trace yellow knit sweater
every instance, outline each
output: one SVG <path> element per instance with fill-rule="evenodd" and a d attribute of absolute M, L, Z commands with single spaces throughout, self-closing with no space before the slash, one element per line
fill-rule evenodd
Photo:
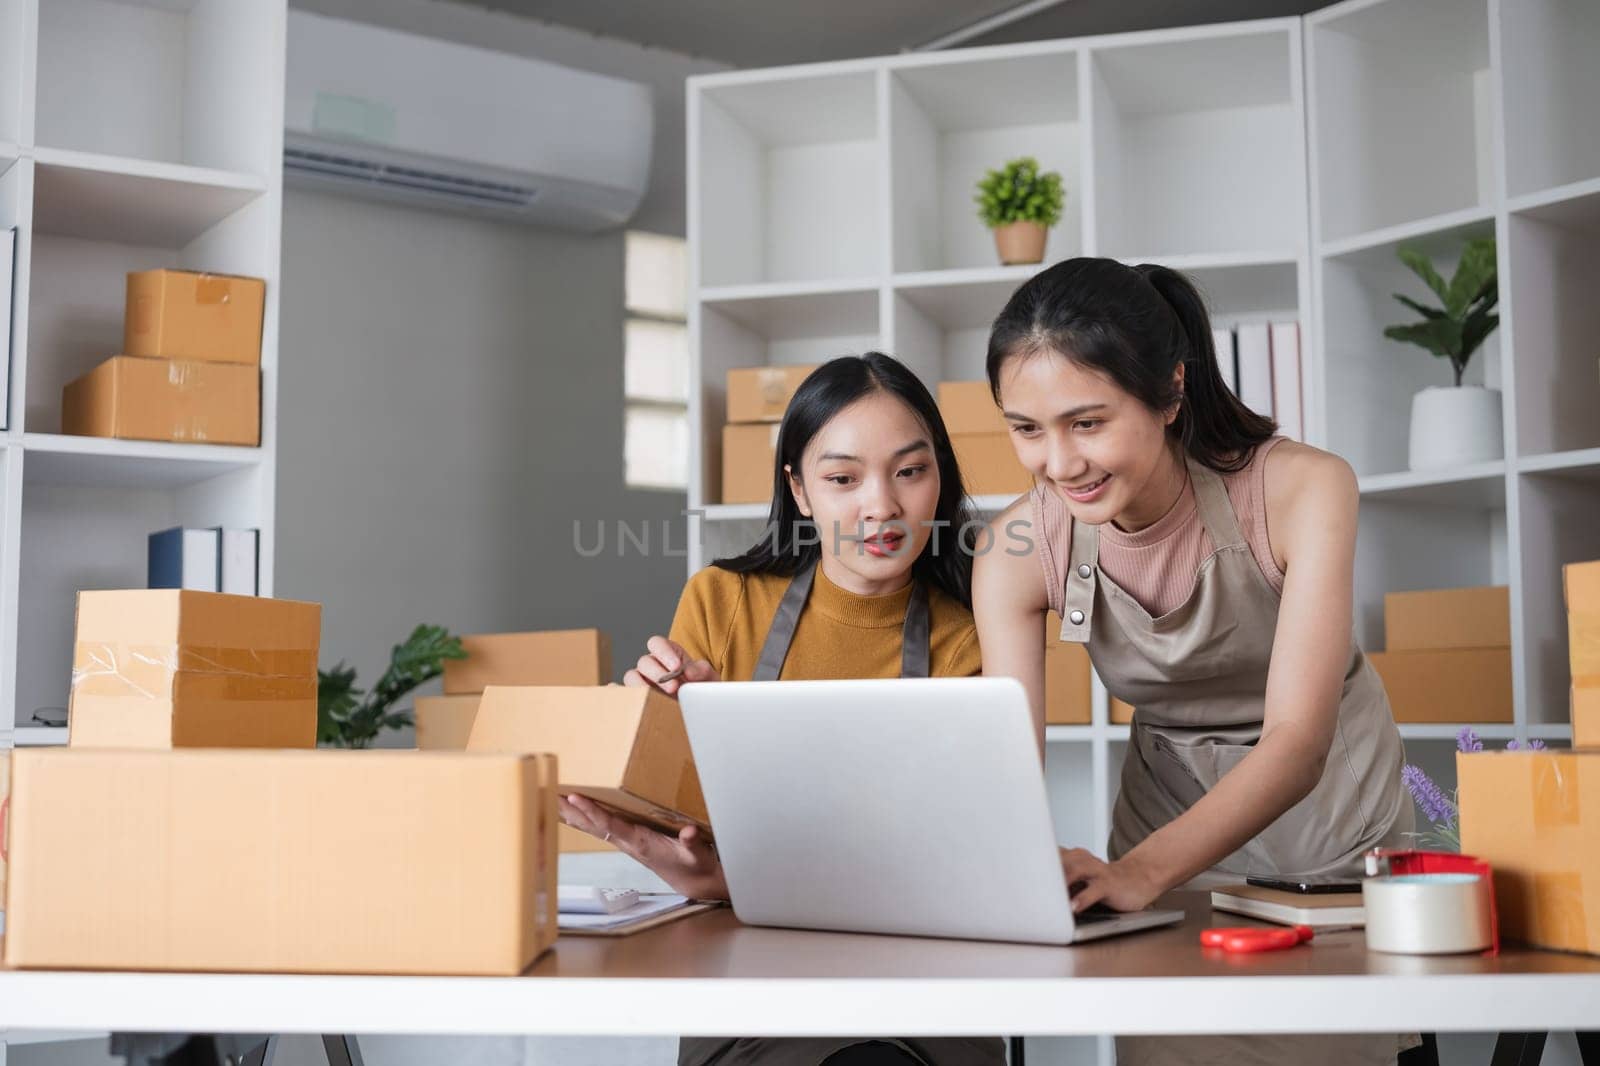
<path fill-rule="evenodd" d="M 910 586 L 882 596 L 860 596 L 835 586 L 819 568 L 781 674 L 782 680 L 898 678 L 901 665 L 901 632 L 911 591 Z M 694 574 L 683 591 L 669 635 L 695 658 L 709 661 L 723 680 L 750 680 L 766 636 L 790 578 L 763 574 L 740 575 L 713 566 Z M 980 673 L 981 661 L 972 612 L 938 589 L 929 588 L 931 676 L 971 676 Z"/>

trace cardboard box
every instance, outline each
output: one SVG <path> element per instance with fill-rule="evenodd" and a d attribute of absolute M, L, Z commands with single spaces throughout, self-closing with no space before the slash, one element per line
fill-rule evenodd
<path fill-rule="evenodd" d="M 1462 851 L 1487 861 L 1494 868 L 1497 907 L 1503 935 L 1549 949 L 1600 953 L 1600 752 L 1533 751 L 1457 753 L 1457 772 Z"/>
<path fill-rule="evenodd" d="M 1091 720 L 1091 666 L 1087 652 L 1082 644 L 1059 641 L 1061 619 L 1052 611 L 1046 614 L 1045 635 L 1045 721 L 1047 725 L 1062 724 L 1088 724 Z"/>
<path fill-rule="evenodd" d="M 679 706 L 675 700 L 652 689 L 609 685 L 596 687 L 490 687 L 484 693 L 469 742 L 469 751 L 514 752 L 544 751 L 556 755 L 561 764 L 561 794 L 582 794 L 631 818 L 673 834 L 690 822 L 709 829 L 708 815 Z"/>
<path fill-rule="evenodd" d="M 1367 652 L 1367 656 L 1382 680 L 1389 697 L 1395 721 L 1417 723 L 1511 723 L 1513 719 L 1511 657 L 1509 647 L 1419 651 Z"/>
<path fill-rule="evenodd" d="M 1130 704 L 1112 696 L 1110 701 L 1109 716 L 1112 724 L 1132 724 L 1135 708 Z"/>
<path fill-rule="evenodd" d="M 69 714 L 69 745 L 86 748 L 256 747 L 261 748 L 311 748 L 316 740 L 320 604 L 185 590 L 86 591 L 79 594 Z"/>
<path fill-rule="evenodd" d="M 611 646 L 608 636 L 601 630 L 590 628 L 516 633 L 470 635 L 460 638 L 468 658 L 444 662 L 443 689 L 446 695 L 480 694 L 490 685 L 601 685 L 612 680 Z"/>
<path fill-rule="evenodd" d="M 1388 593 L 1384 598 L 1384 609 L 1387 652 L 1510 646 L 1510 622 L 1509 589 L 1503 586 Z"/>
<path fill-rule="evenodd" d="M 817 367 L 813 365 L 739 368 L 728 371 L 726 383 L 727 401 L 727 422 L 732 423 L 769 423 L 781 421 L 791 399 L 800 385 Z"/>
<path fill-rule="evenodd" d="M 1572 745 L 1576 748 L 1587 748 L 1600 749 L 1600 681 L 1593 685 L 1573 685 L 1571 699 Z"/>
<path fill-rule="evenodd" d="M 260 437 L 260 373 L 252 366 L 143 358 L 118 355 L 67 385 L 63 392 L 62 433 L 122 439 L 258 446 Z"/>
<path fill-rule="evenodd" d="M 0 914 L 4 913 L 6 906 L 7 859 L 9 847 L 7 822 L 9 809 L 11 750 L 0 750 Z"/>
<path fill-rule="evenodd" d="M 128 355 L 260 366 L 265 284 L 262 279 L 161 269 L 128 274 L 127 281 L 123 353 Z"/>
<path fill-rule="evenodd" d="M 555 764 L 552 758 L 378 751 L 64 751 L 57 749 L 16 752 L 10 821 L 12 866 L 5 944 L 6 964 L 18 968 L 335 973 L 515 975 L 523 971 L 556 937 Z"/>
<path fill-rule="evenodd" d="M 467 695 L 419 697 L 415 700 L 416 739 L 419 750 L 466 750 L 482 694 Z M 558 824 L 558 850 L 562 853 L 616 851 L 613 846 L 565 824 Z"/>
<path fill-rule="evenodd" d="M 939 410 L 950 434 L 1009 434 L 1009 426 L 1001 414 L 987 381 L 940 382 L 937 388 Z"/>
<path fill-rule="evenodd" d="M 754 424 L 750 425 L 727 425 L 723 427 L 722 448 L 722 486 L 721 503 L 767 503 L 771 501 L 779 424 Z"/>
<path fill-rule="evenodd" d="M 1600 687 L 1600 561 L 1567 564 L 1563 569 L 1563 583 L 1568 621 L 1569 657 L 1574 684 L 1585 687 Z"/>
<path fill-rule="evenodd" d="M 951 438 L 967 493 L 974 495 L 1012 495 L 1029 491 L 1033 485 L 1032 476 L 1020 463 L 1007 433 L 952 433 Z"/>

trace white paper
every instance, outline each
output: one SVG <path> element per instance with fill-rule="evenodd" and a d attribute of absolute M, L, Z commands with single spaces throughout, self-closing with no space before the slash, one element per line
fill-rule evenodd
<path fill-rule="evenodd" d="M 1304 440 L 1303 412 L 1301 386 L 1300 341 L 1298 324 L 1294 322 L 1281 322 L 1270 325 L 1270 336 L 1272 359 L 1273 405 L 1274 416 L 1279 424 L 1281 434 L 1296 440 Z"/>
<path fill-rule="evenodd" d="M 1265 323 L 1240 324 L 1236 330 L 1237 342 L 1239 397 L 1246 406 L 1255 412 L 1269 417 L 1273 416 L 1273 386 L 1269 326 Z"/>
<path fill-rule="evenodd" d="M 689 902 L 687 897 L 675 894 L 642 894 L 639 902 L 632 907 L 614 914 L 581 914 L 559 913 L 559 929 L 609 930 L 622 927 L 687 906 Z"/>
<path fill-rule="evenodd" d="M 1235 353 L 1233 333 L 1231 329 L 1221 328 L 1213 328 L 1213 339 L 1215 352 L 1222 378 L 1228 389 L 1238 395 L 1238 376 Z"/>

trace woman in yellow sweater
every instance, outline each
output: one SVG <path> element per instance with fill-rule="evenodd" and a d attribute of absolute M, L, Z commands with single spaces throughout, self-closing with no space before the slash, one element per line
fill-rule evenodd
<path fill-rule="evenodd" d="M 759 542 L 741 556 L 720 560 L 691 577 L 680 599 L 669 635 L 650 638 L 648 651 L 624 680 L 675 694 L 682 683 L 709 681 L 970 676 L 982 669 L 969 592 L 973 537 L 979 525 L 968 510 L 951 442 L 933 399 L 913 373 L 888 355 L 833 359 L 806 378 L 789 405 L 779 432 L 770 518 Z M 837 1066 L 911 1064 L 930 1066 L 998 1066 L 1005 1058 L 999 1038 L 896 1039 L 685 1039 L 680 1044 L 680 1063 L 696 1066 Z M 714 848 L 691 826 L 674 837 L 623 819 L 576 795 L 561 800 L 565 821 L 612 843 L 659 875 L 678 892 L 698 898 L 726 899 L 729 893 Z"/>

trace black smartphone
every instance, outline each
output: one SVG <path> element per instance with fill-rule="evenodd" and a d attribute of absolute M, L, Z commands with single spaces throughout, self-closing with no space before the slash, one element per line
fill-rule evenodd
<path fill-rule="evenodd" d="M 1358 893 L 1362 890 L 1359 882 L 1350 882 L 1257 876 L 1247 876 L 1246 881 L 1248 885 L 1301 894 L 1321 894 Z"/>

